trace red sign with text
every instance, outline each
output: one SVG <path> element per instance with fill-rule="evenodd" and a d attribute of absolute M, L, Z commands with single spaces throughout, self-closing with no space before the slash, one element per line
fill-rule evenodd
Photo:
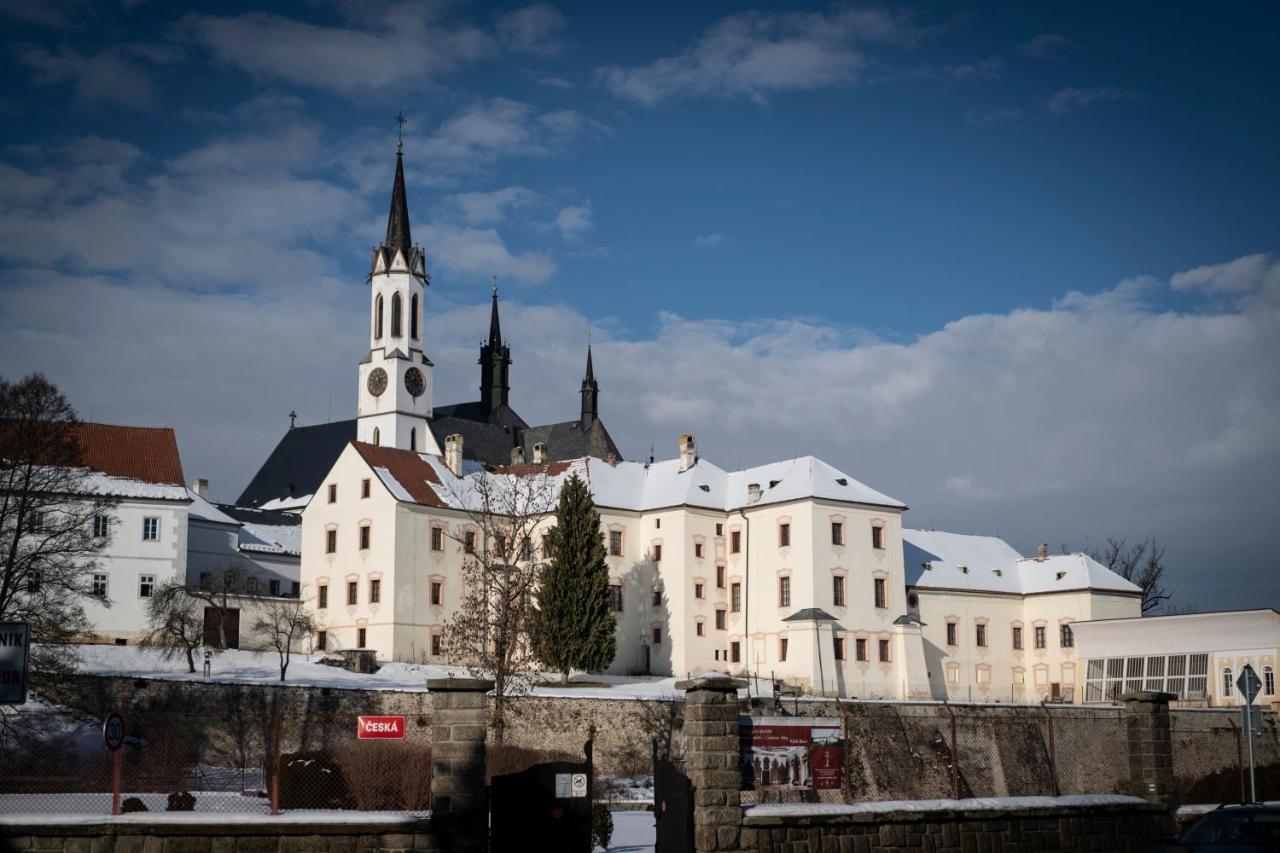
<path fill-rule="evenodd" d="M 358 739 L 404 739 L 406 730 L 405 716 L 359 716 L 357 720 L 357 733 Z"/>

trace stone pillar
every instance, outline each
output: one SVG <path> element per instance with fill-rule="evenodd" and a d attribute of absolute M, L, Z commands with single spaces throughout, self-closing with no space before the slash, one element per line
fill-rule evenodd
<path fill-rule="evenodd" d="M 1142 691 L 1122 695 L 1127 721 L 1131 794 L 1171 807 L 1177 804 L 1173 783 L 1172 743 L 1170 724 L 1169 701 L 1177 697 L 1170 694 L 1154 691 Z"/>
<path fill-rule="evenodd" d="M 747 684 L 724 675 L 712 674 L 676 684 L 676 688 L 685 690 L 684 738 L 686 767 L 693 787 L 694 805 L 694 848 L 699 853 L 710 851 L 736 851 L 741 849 L 742 812 L 740 803 L 741 777 L 738 725 L 739 709 L 736 691 Z"/>
<path fill-rule="evenodd" d="M 487 849 L 487 806 L 485 787 L 485 742 L 487 727 L 487 694 L 493 687 L 493 681 L 467 678 L 427 679 L 433 707 L 432 733 L 432 831 L 456 838 L 454 850 Z"/>

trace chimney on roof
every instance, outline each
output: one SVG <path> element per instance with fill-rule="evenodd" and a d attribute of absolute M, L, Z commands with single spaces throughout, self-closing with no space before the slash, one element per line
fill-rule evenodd
<path fill-rule="evenodd" d="M 205 478 L 196 478 L 191 485 L 191 490 L 200 497 L 207 500 L 209 495 L 209 480 Z"/>
<path fill-rule="evenodd" d="M 522 447 L 517 446 L 512 449 L 511 454 L 511 465 L 519 465 L 524 464 L 524 453 Z"/>
<path fill-rule="evenodd" d="M 547 451 L 546 444 L 542 442 L 538 442 L 533 445 L 533 460 L 534 464 L 542 464 L 547 461 Z"/>
<path fill-rule="evenodd" d="M 616 466 L 618 460 L 616 454 L 612 451 L 608 451 L 605 459 L 606 463 L 612 467 Z"/>
<path fill-rule="evenodd" d="M 761 499 L 762 492 L 760 484 L 756 483 L 749 483 L 747 489 L 747 503 L 752 504 L 756 503 Z"/>
<path fill-rule="evenodd" d="M 445 465 L 455 476 L 462 477 L 463 446 L 463 436 L 459 434 L 446 435 L 444 459 Z"/>
<path fill-rule="evenodd" d="M 1048 547 L 1047 543 L 1041 543 L 1038 547 L 1038 554 L 1036 559 L 1041 562 L 1048 560 Z"/>
<path fill-rule="evenodd" d="M 679 438 L 678 444 L 679 446 L 680 472 L 685 472 L 694 466 L 697 461 L 695 439 L 693 435 L 687 434 L 682 434 Z"/>

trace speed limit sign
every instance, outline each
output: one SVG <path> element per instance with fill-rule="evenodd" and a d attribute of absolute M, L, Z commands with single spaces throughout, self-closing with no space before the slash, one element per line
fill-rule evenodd
<path fill-rule="evenodd" d="M 124 721 L 122 715 L 117 712 L 111 712 L 105 719 L 102 727 L 103 739 L 104 744 L 108 750 L 114 752 L 122 746 L 124 739 Z"/>

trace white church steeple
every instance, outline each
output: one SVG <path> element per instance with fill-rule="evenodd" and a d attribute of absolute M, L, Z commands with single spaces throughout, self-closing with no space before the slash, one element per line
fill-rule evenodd
<path fill-rule="evenodd" d="M 422 348 L 425 287 L 428 283 L 424 250 L 412 243 L 403 168 L 403 143 L 399 140 L 393 189 L 385 241 L 374 250 L 369 276 L 371 307 L 370 352 L 359 364 L 358 415 L 357 437 L 359 441 L 404 449 L 441 454 L 428 424 L 432 415 L 433 367 Z"/>

